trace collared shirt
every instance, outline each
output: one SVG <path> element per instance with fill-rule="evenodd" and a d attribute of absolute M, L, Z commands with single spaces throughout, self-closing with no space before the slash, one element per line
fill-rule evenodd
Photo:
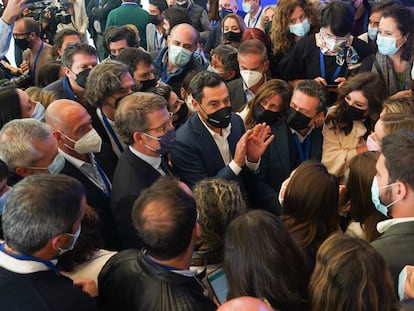
<path fill-rule="evenodd" d="M 0 59 L 1 59 L 7 54 L 12 36 L 13 26 L 14 28 L 14 22 L 10 25 L 8 25 L 0 16 Z"/>
<path fill-rule="evenodd" d="M 91 163 L 86 162 L 70 155 L 59 149 L 60 154 L 70 163 L 80 170 L 83 175 L 84 175 L 99 188 L 105 193 L 109 195 L 109 191 L 112 189 L 107 189 L 106 184 L 103 178 L 106 178 L 107 183 L 110 188 L 112 187 L 110 181 L 101 168 L 101 173 L 98 170 L 96 162 L 93 153 L 89 154 L 91 159 Z M 104 176 L 101 175 L 102 172 Z"/>
<path fill-rule="evenodd" d="M 217 146 L 221 155 L 226 166 L 227 164 L 236 176 L 241 172 L 242 168 L 233 160 L 230 151 L 228 141 L 227 139 L 231 132 L 231 126 L 232 128 L 231 122 L 227 128 L 222 129 L 222 135 L 215 132 L 205 123 L 199 115 L 198 116 L 202 123 L 206 128 L 211 135 Z M 256 163 L 251 162 L 246 159 L 246 164 L 249 169 L 255 173 L 258 169 L 260 164 L 260 160 Z"/>
<path fill-rule="evenodd" d="M 244 19 L 245 25 L 246 23 L 247 28 L 256 28 L 259 26 L 258 23 L 260 19 L 262 13 L 262 9 L 261 5 L 258 12 L 252 19 L 251 13 L 246 14 L 246 15 Z"/>
<path fill-rule="evenodd" d="M 303 143 L 306 139 L 312 132 L 315 127 L 314 123 L 308 130 L 305 135 L 306 136 L 303 136 L 298 132 L 295 130 L 291 128 L 290 129 L 292 134 L 296 135 L 299 141 L 303 144 Z"/>
<path fill-rule="evenodd" d="M 242 79 L 243 90 L 244 90 L 245 103 L 247 103 L 253 99 L 254 99 L 255 95 L 247 86 Z M 267 81 L 267 77 L 263 72 L 262 74 L 264 75 L 264 79 L 263 83 L 266 83 Z"/>
<path fill-rule="evenodd" d="M 130 151 L 136 156 L 153 167 L 156 170 L 163 176 L 167 175 L 166 174 L 161 168 L 161 157 L 159 156 L 156 157 L 147 155 L 140 152 L 134 148 L 130 145 L 131 146 L 128 146 Z"/>
<path fill-rule="evenodd" d="M 377 223 L 377 229 L 379 233 L 383 233 L 387 231 L 388 229 L 394 225 L 401 223 L 409 222 L 413 222 L 414 221 L 414 217 L 404 217 L 402 218 L 398 218 L 388 219 Z"/>
<path fill-rule="evenodd" d="M 125 145 L 120 137 L 116 128 L 115 122 L 107 118 L 107 120 L 109 124 L 113 130 L 116 136 L 116 138 L 114 138 L 113 134 L 111 132 L 107 127 L 103 119 L 103 113 L 101 109 L 97 107 L 96 113 L 97 111 L 97 115 L 101 122 L 104 126 L 105 130 L 107 133 L 111 143 L 112 148 L 115 153 L 118 157 L 119 158 L 124 150 L 120 150 L 120 149 L 115 141 L 117 139 L 120 144 L 125 148 Z"/>
<path fill-rule="evenodd" d="M 7 270 L 16 273 L 23 274 L 36 273 L 34 272 L 47 271 L 51 269 L 43 263 L 29 260 L 20 260 L 13 257 L 4 252 L 0 252 L 0 266 Z M 57 264 L 57 260 L 51 260 L 52 264 Z"/>

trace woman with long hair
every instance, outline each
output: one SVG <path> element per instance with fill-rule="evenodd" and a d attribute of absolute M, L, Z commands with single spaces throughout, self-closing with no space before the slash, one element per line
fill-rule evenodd
<path fill-rule="evenodd" d="M 387 98 L 387 94 L 380 77 L 376 73 L 365 72 L 356 75 L 345 82 L 339 89 L 339 95 L 336 104 L 332 107 L 328 111 L 323 129 L 323 135 L 322 162 L 327 168 L 330 173 L 340 177 L 344 176 L 349 166 L 350 160 L 358 154 L 368 151 L 366 142 L 366 138 L 370 132 L 374 130 L 375 123 L 378 119 L 382 109 L 383 101 Z"/>
<path fill-rule="evenodd" d="M 246 26 L 243 19 L 239 15 L 235 14 L 228 14 L 223 18 L 221 23 L 222 31 L 222 42 L 220 43 L 226 44 L 230 44 L 237 49 L 240 44 L 241 40 L 243 34 L 246 29 Z"/>
<path fill-rule="evenodd" d="M 235 219 L 230 225 L 226 234 L 224 252 L 224 270 L 229 284 L 228 299 L 244 296 L 250 296 L 267 299 L 272 307 L 278 310 L 307 310 L 307 287 L 309 276 L 303 254 L 294 242 L 276 215 L 263 210 L 253 210 Z"/>

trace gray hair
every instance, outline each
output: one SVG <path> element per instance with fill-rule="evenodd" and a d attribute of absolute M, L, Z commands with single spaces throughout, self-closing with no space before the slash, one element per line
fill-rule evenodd
<path fill-rule="evenodd" d="M 129 67 L 125 64 L 121 62 L 112 60 L 106 60 L 99 64 L 92 69 L 88 77 L 85 91 L 84 96 L 90 105 L 94 107 L 101 107 L 105 102 L 106 97 L 114 94 L 121 89 L 121 77 L 127 73 L 129 73 L 132 75 Z"/>
<path fill-rule="evenodd" d="M 10 171 L 15 171 L 16 168 L 21 167 L 27 167 L 32 165 L 32 163 L 42 158 L 44 155 L 33 146 L 33 142 L 37 140 L 44 141 L 51 137 L 51 129 L 49 125 L 34 119 L 26 118 L 24 119 L 15 119 L 5 124 L 0 131 L 0 157 L 8 166 Z"/>
<path fill-rule="evenodd" d="M 81 212 L 81 205 L 85 192 L 83 187 L 80 182 L 71 177 L 60 174 L 56 175 L 46 174 L 35 174 L 27 177 L 17 184 L 13 188 L 4 209 L 2 218 L 3 224 L 4 238 L 7 245 L 16 251 L 23 254 L 30 255 L 44 248 L 48 241 L 57 235 L 63 233 L 71 233 L 74 225 Z"/>
<path fill-rule="evenodd" d="M 293 91 L 294 94 L 297 90 L 311 97 L 314 97 L 319 99 L 319 103 L 317 109 L 318 113 L 323 111 L 326 109 L 327 101 L 327 92 L 325 88 L 321 84 L 317 82 L 313 79 L 304 79 L 299 82 L 295 87 Z"/>
<path fill-rule="evenodd" d="M 115 123 L 119 134 L 124 142 L 128 145 L 134 144 L 133 133 L 138 132 L 142 133 L 147 130 L 148 126 L 147 118 L 146 117 L 147 113 L 157 110 L 160 110 L 167 107 L 167 102 L 162 96 L 151 93 L 137 92 L 127 96 L 121 100 L 120 104 L 116 111 L 115 118 Z"/>

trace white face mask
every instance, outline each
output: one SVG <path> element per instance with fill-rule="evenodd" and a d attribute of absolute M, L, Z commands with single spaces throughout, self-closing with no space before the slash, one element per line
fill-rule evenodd
<path fill-rule="evenodd" d="M 261 72 L 252 70 L 244 70 L 240 71 L 241 76 L 244 82 L 249 89 L 254 86 L 261 80 L 263 75 Z"/>
<path fill-rule="evenodd" d="M 61 132 L 61 133 L 65 138 L 74 143 L 74 147 L 70 147 L 66 143 L 65 146 L 74 151 L 80 154 L 95 153 L 100 152 L 102 143 L 102 140 L 98 133 L 97 133 L 95 129 L 92 129 L 84 135 L 78 140 L 77 141 L 72 139 Z"/>
<path fill-rule="evenodd" d="M 367 147 L 369 151 L 377 151 L 381 152 L 381 146 L 372 138 L 373 134 L 372 134 L 368 136 L 367 141 Z"/>
<path fill-rule="evenodd" d="M 32 113 L 31 118 L 36 119 L 42 122 L 44 122 L 45 118 L 45 109 L 43 105 L 38 101 L 37 100 L 35 108 Z"/>
<path fill-rule="evenodd" d="M 310 23 L 308 19 L 306 18 L 303 22 L 296 24 L 289 25 L 289 31 L 295 35 L 300 37 L 304 36 L 309 32 L 311 24 Z"/>
<path fill-rule="evenodd" d="M 192 113 L 196 112 L 196 111 L 193 106 L 192 102 L 193 98 L 191 94 L 189 95 L 187 95 L 186 101 L 185 101 L 188 108 Z"/>

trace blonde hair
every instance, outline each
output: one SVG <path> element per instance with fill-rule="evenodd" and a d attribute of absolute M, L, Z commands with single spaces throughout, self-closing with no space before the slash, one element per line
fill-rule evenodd
<path fill-rule="evenodd" d="M 39 101 L 46 109 L 50 103 L 56 100 L 57 100 L 56 94 L 55 93 L 50 91 L 46 91 L 41 88 L 34 86 L 26 89 L 25 92 L 29 95 L 30 99 L 34 101 Z"/>
<path fill-rule="evenodd" d="M 389 99 L 384 102 L 383 110 L 380 116 L 382 122 L 385 135 L 388 135 L 401 129 L 407 129 L 414 130 L 414 100 L 412 96 L 406 96 L 396 99 Z"/>

